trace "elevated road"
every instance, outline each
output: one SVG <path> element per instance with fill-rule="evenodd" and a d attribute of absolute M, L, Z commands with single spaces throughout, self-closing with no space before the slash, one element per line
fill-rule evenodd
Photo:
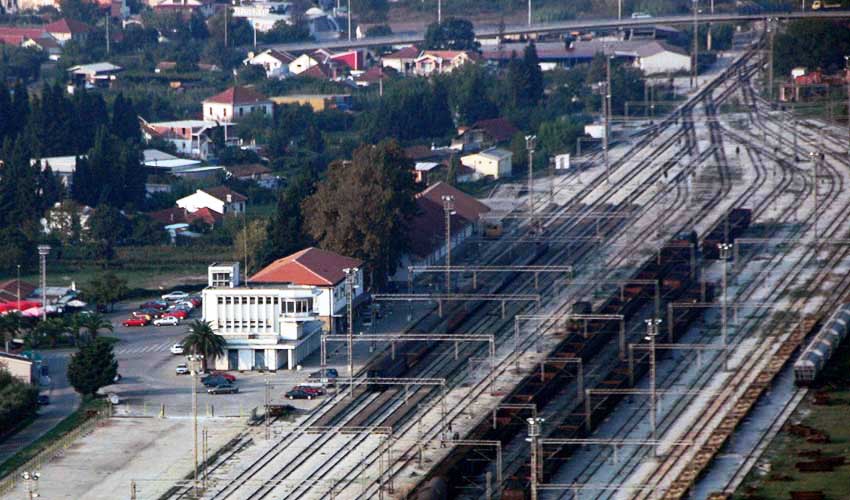
<path fill-rule="evenodd" d="M 570 31 L 612 28 L 634 28 L 658 25 L 693 25 L 694 15 L 683 15 L 636 19 L 595 19 L 552 22 L 527 25 L 512 25 L 501 28 L 497 26 L 484 26 L 476 28 L 476 38 L 494 38 L 500 35 L 519 35 L 570 32 Z M 372 37 L 354 40 L 338 40 L 319 42 L 305 42 L 278 44 L 266 44 L 261 47 L 293 52 L 301 52 L 319 49 L 337 49 L 360 48 L 418 43 L 424 41 L 424 31 L 395 34 L 390 36 Z M 785 20 L 802 19 L 821 19 L 826 20 L 850 18 L 850 10 L 829 10 L 813 12 L 782 12 L 751 14 L 726 13 L 722 14 L 704 14 L 697 17 L 697 23 L 739 22 L 756 21 L 772 18 Z"/>

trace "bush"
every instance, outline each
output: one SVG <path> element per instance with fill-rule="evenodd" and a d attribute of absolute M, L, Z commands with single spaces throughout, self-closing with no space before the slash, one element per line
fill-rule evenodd
<path fill-rule="evenodd" d="M 37 409 L 37 401 L 38 389 L 17 379 L 4 369 L 0 369 L 0 430 L 0 434 L 12 429 L 28 418 L 35 416 Z"/>

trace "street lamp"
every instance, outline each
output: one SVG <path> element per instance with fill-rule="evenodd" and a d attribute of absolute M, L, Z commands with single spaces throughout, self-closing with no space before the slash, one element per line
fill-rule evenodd
<path fill-rule="evenodd" d="M 693 0 L 693 13 L 694 17 L 693 34 L 693 54 L 694 52 L 691 84 L 692 89 L 696 85 L 698 86 L 697 82 L 698 54 L 698 0 Z"/>
<path fill-rule="evenodd" d="M 538 453 L 540 433 L 540 427 L 545 422 L 545 418 L 535 417 L 526 419 L 528 426 L 528 436 L 525 440 L 531 444 L 531 461 L 530 468 L 531 490 L 531 500 L 537 500 L 538 496 L 537 492 L 538 472 Z"/>
<path fill-rule="evenodd" d="M 656 351 L 655 344 L 659 329 L 658 328 L 662 319 L 652 318 L 644 320 L 647 327 L 647 334 L 644 338 L 650 342 L 650 416 L 651 438 L 653 441 L 657 441 L 657 414 L 656 410 L 657 406 L 656 377 Z"/>
<path fill-rule="evenodd" d="M 442 195 L 442 199 L 445 218 L 445 223 L 446 265 L 445 281 L 446 293 L 451 293 L 451 249 L 451 216 L 456 214 L 454 207 L 454 196 L 450 195 Z"/>
<path fill-rule="evenodd" d="M 722 298 L 721 321 L 721 330 L 722 344 L 724 348 L 723 355 L 724 370 L 728 368 L 728 332 L 727 281 L 727 273 L 729 253 L 733 245 L 725 242 L 718 244 L 719 254 L 720 258 L 723 262 L 722 283 Z"/>
<path fill-rule="evenodd" d="M 348 306 L 348 345 L 349 383 L 349 396 L 353 399 L 353 383 L 354 375 L 353 352 L 353 297 L 354 281 L 359 268 L 356 267 L 352 268 L 343 268 L 346 278 L 346 290 Z"/>
<path fill-rule="evenodd" d="M 48 245 L 38 245 L 37 249 L 40 257 L 41 284 L 42 298 L 42 320 L 46 320 L 47 307 L 46 288 L 46 258 L 52 248 Z"/>
<path fill-rule="evenodd" d="M 846 87 L 847 99 L 847 108 L 848 112 L 847 123 L 848 131 L 847 129 L 848 137 L 848 149 L 847 154 L 850 159 L 850 55 L 844 55 L 845 63 L 845 75 L 844 75 Z"/>
<path fill-rule="evenodd" d="M 198 452 L 198 420 L 197 387 L 198 372 L 203 362 L 204 356 L 197 354 L 193 354 L 186 357 L 190 363 L 190 367 L 192 379 L 192 401 L 193 423 L 193 450 L 194 472 L 194 493 L 197 498 L 199 494 Z"/>
<path fill-rule="evenodd" d="M 533 158 L 537 140 L 537 135 L 527 135 L 525 137 L 528 154 L 528 173 L 529 221 L 531 228 L 535 229 L 534 210 L 533 185 Z"/>
<path fill-rule="evenodd" d="M 27 498 L 30 500 L 40 497 L 37 491 L 38 482 L 41 476 L 39 472 L 30 472 L 26 471 L 21 474 L 21 478 L 26 482 L 27 494 Z"/>
<path fill-rule="evenodd" d="M 818 163 L 821 153 L 812 150 L 809 154 L 813 167 L 813 189 L 812 187 L 814 209 L 813 220 L 813 231 L 815 243 L 818 243 L 819 239 L 818 232 Z"/>

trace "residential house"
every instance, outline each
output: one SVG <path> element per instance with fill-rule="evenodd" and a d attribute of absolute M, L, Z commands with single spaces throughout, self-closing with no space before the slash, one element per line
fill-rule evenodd
<path fill-rule="evenodd" d="M 418 212 L 410 224 L 408 236 L 411 243 L 411 252 L 403 257 L 399 268 L 392 278 L 393 281 L 407 282 L 408 276 L 408 266 L 434 265 L 440 263 L 446 254 L 446 238 L 445 215 L 442 196 L 454 196 L 454 213 L 450 215 L 451 235 L 450 244 L 453 250 L 474 234 L 475 228 L 482 214 L 491 211 L 488 207 L 473 197 L 446 183 L 437 182 L 415 196 Z"/>
<path fill-rule="evenodd" d="M 0 302 L 16 302 L 29 296 L 37 289 L 37 286 L 28 282 L 15 279 L 0 282 Z"/>
<path fill-rule="evenodd" d="M 241 285 L 240 263 L 235 261 L 234 262 L 214 263 L 208 266 L 208 286 L 214 288 L 235 288 Z"/>
<path fill-rule="evenodd" d="M 180 158 L 156 149 L 145 149 L 143 152 L 143 165 L 148 169 L 149 173 L 174 175 L 174 176 L 198 180 L 213 177 L 222 172 L 224 167 L 217 165 L 202 165 L 201 161 L 192 159 Z"/>
<path fill-rule="evenodd" d="M 329 109 L 334 109 L 349 110 L 351 106 L 351 94 L 296 94 L 294 95 L 287 95 L 272 97 L 271 100 L 277 105 L 288 104 L 308 105 L 316 112 L 323 111 Z"/>
<path fill-rule="evenodd" d="M 176 13 L 180 15 L 185 19 L 189 19 L 196 12 L 200 12 L 204 17 L 208 17 L 214 14 L 215 8 L 215 3 L 210 0 L 161 0 L 152 6 L 153 10 L 158 13 Z"/>
<path fill-rule="evenodd" d="M 42 37 L 34 39 L 26 38 L 20 45 L 26 48 L 33 48 L 46 54 L 51 61 L 57 61 L 61 58 L 62 49 L 61 45 L 51 36 L 46 34 Z"/>
<path fill-rule="evenodd" d="M 123 71 L 123 67 L 107 62 L 96 63 L 74 66 L 67 70 L 71 80 L 71 84 L 78 87 L 94 88 L 99 87 L 106 88 L 111 86 L 117 78 L 117 74 Z"/>
<path fill-rule="evenodd" d="M 148 122 L 140 118 L 141 127 L 144 138 L 148 141 L 157 138 L 172 143 L 179 154 L 203 160 L 211 158 L 214 152 L 212 135 L 214 131 L 220 127 L 227 128 L 227 124 L 220 124 L 216 121 L 198 120 L 180 120 L 160 122 Z"/>
<path fill-rule="evenodd" d="M 305 53 L 298 56 L 291 61 L 288 66 L 290 75 L 298 75 L 304 72 L 310 68 L 324 62 L 327 58 L 322 55 L 311 53 Z"/>
<path fill-rule="evenodd" d="M 211 227 L 216 226 L 223 221 L 223 215 L 208 208 L 201 208 L 191 213 L 187 209 L 178 207 L 173 207 L 152 212 L 147 214 L 150 218 L 166 227 L 177 225 L 183 225 L 187 227 L 197 221 L 201 222 Z"/>
<path fill-rule="evenodd" d="M 329 59 L 345 66 L 354 71 L 361 71 L 365 66 L 364 52 L 360 50 L 349 50 L 343 52 L 331 54 Z"/>
<path fill-rule="evenodd" d="M 498 179 L 512 175 L 512 152 L 508 150 L 497 148 L 491 148 L 461 158 L 461 163 L 475 171 L 479 177 L 488 176 Z"/>
<path fill-rule="evenodd" d="M 236 86 L 228 89 L 203 101 L 203 121 L 216 121 L 228 123 L 237 121 L 241 118 L 255 112 L 271 116 L 273 112 L 273 103 L 259 92 L 250 87 Z"/>
<path fill-rule="evenodd" d="M 282 286 L 310 291 L 314 299 L 314 308 L 327 331 L 334 332 L 341 328 L 343 316 L 347 306 L 345 275 L 344 269 L 358 268 L 354 281 L 353 299 L 357 303 L 365 297 L 364 292 L 362 261 L 313 247 L 310 247 L 275 261 L 254 275 L 249 280 L 249 286 Z"/>
<path fill-rule="evenodd" d="M 74 238 L 78 238 L 89 231 L 89 220 L 94 211 L 91 207 L 81 204 L 69 199 L 62 202 L 56 202 L 52 208 L 48 209 L 40 220 L 43 233 L 56 236 L 64 242 L 70 241 Z"/>
<path fill-rule="evenodd" d="M 385 68 L 391 68 L 402 75 L 408 75 L 413 74 L 416 66 L 416 60 L 421 53 L 420 49 L 414 46 L 409 46 L 387 55 L 381 57 L 381 66 Z"/>
<path fill-rule="evenodd" d="M 414 60 L 414 74 L 421 76 L 429 76 L 433 74 L 442 74 L 449 73 L 455 69 L 460 67 L 469 62 L 476 62 L 480 59 L 477 53 L 469 51 L 433 51 L 425 50 Z"/>
<path fill-rule="evenodd" d="M 398 72 L 394 69 L 377 65 L 371 67 L 367 70 L 358 74 L 352 73 L 350 83 L 353 83 L 357 87 L 368 87 L 375 84 L 380 84 L 397 76 Z"/>
<path fill-rule="evenodd" d="M 459 136 L 452 141 L 451 148 L 456 150 L 465 151 L 476 151 L 499 145 L 505 145 L 510 143 L 515 134 L 520 133 L 518 129 L 506 119 L 500 118 L 481 120 L 469 127 L 459 129 Z"/>
<path fill-rule="evenodd" d="M 264 68 L 267 78 L 283 78 L 289 75 L 289 65 L 296 57 L 286 52 L 270 49 L 256 54 L 249 52 L 248 57 L 242 63 L 246 65 L 258 65 Z"/>
<path fill-rule="evenodd" d="M 67 188 L 71 187 L 76 167 L 77 156 L 61 156 L 59 157 L 49 157 L 38 159 L 34 158 L 30 159 L 30 164 L 35 166 L 37 162 L 43 172 L 49 166 L 54 175 L 56 175 L 62 184 Z"/>
<path fill-rule="evenodd" d="M 177 67 L 177 63 L 174 61 L 159 61 L 155 67 L 154 71 L 157 75 L 165 72 L 174 71 Z"/>
<path fill-rule="evenodd" d="M 250 164 L 248 165 L 236 165 L 224 167 L 226 174 L 229 178 L 233 178 L 244 181 L 256 182 L 258 185 L 269 188 L 273 188 L 277 187 L 278 179 L 273 173 L 271 169 L 265 166 L 257 164 Z"/>
<path fill-rule="evenodd" d="M 203 208 L 209 209 L 219 214 L 226 215 L 230 214 L 234 215 L 244 213 L 247 197 L 224 186 L 212 187 L 214 188 L 197 189 L 195 193 L 177 200 L 176 204 L 180 208 L 186 209 L 188 212 L 193 213 Z"/>
<path fill-rule="evenodd" d="M 35 384 L 37 380 L 36 370 L 33 361 L 29 358 L 19 355 L 6 352 L 0 352 L 0 370 L 6 370 L 14 377 L 27 384 Z"/>
<path fill-rule="evenodd" d="M 233 6 L 232 11 L 233 18 L 243 18 L 258 32 L 262 33 L 270 31 L 277 22 L 283 22 L 287 24 L 292 24 L 292 19 L 291 10 L 292 4 L 289 2 L 283 2 L 259 0 L 249 2 L 244 2 Z"/>
<path fill-rule="evenodd" d="M 829 94 L 830 87 L 845 87 L 850 80 L 850 70 L 846 70 L 842 72 L 831 75 L 826 75 L 820 71 L 815 71 L 809 72 L 803 67 L 792 68 L 790 81 L 780 83 L 779 94 L 779 100 L 785 102 L 802 102 L 814 99 L 820 99 Z"/>
<path fill-rule="evenodd" d="M 28 40 L 35 40 L 49 36 L 43 27 L 26 27 L 0 26 L 0 43 L 13 46 L 19 46 Z"/>
<path fill-rule="evenodd" d="M 73 41 L 79 43 L 84 43 L 92 29 L 86 24 L 76 20 L 63 18 L 49 24 L 44 27 L 44 31 L 52 36 L 62 46 L 69 41 Z"/>

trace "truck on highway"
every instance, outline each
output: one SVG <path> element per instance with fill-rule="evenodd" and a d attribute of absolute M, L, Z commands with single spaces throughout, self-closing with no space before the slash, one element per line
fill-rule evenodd
<path fill-rule="evenodd" d="M 812 10 L 831 9 L 837 9 L 842 7 L 842 4 L 839 2 L 835 2 L 831 3 L 826 0 L 814 0 L 812 4 Z"/>

